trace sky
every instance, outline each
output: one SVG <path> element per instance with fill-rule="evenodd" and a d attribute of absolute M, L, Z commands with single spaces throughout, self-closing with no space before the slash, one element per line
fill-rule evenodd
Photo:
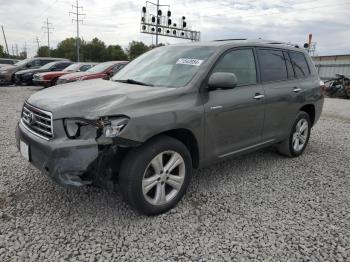
<path fill-rule="evenodd" d="M 209 41 L 217 39 L 248 38 L 255 39 L 260 38 L 285 42 L 297 43 L 301 45 L 308 41 L 309 32 L 313 34 L 313 41 L 317 43 L 316 48 L 316 54 L 320 55 L 343 54 L 350 54 L 350 21 L 349 16 L 350 0 L 259 0 L 253 1 L 235 0 L 176 0 L 161 0 L 160 4 L 169 5 L 174 21 L 185 15 L 188 24 L 193 30 L 201 31 L 201 41 Z M 47 36 L 42 28 L 47 17 L 53 28 L 50 38 L 50 46 L 54 47 L 66 37 L 76 37 L 76 24 L 71 22 L 73 17 L 69 15 L 69 11 L 73 11 L 72 6 L 77 0 L 0 0 L 0 23 L 4 28 L 10 52 L 17 45 L 20 52 L 26 45 L 29 57 L 35 55 L 37 49 L 36 36 L 40 41 L 40 45 L 47 45 Z M 155 42 L 155 36 L 140 33 L 141 9 L 145 4 L 145 0 L 79 0 L 79 5 L 83 6 L 82 13 L 86 14 L 80 27 L 80 35 L 86 42 L 96 36 L 107 44 L 118 44 L 125 48 L 131 40 L 142 41 L 149 45 Z M 167 44 L 189 41 L 166 37 L 160 37 L 160 42 Z M 3 38 L 0 34 L 0 45 L 6 46 Z M 163 7 L 163 14 L 167 11 L 169 7 Z"/>

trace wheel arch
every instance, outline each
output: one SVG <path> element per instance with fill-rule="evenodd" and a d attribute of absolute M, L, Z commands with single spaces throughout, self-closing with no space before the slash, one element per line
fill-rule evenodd
<path fill-rule="evenodd" d="M 190 152 L 192 160 L 192 164 L 193 168 L 198 168 L 199 166 L 199 148 L 197 140 L 194 134 L 190 130 L 183 128 L 177 128 L 175 129 L 167 130 L 157 134 L 151 137 L 146 140 L 147 141 L 156 137 L 160 135 L 164 135 L 172 137 L 182 142 Z"/>
<path fill-rule="evenodd" d="M 306 112 L 309 116 L 311 121 L 312 126 L 314 125 L 315 121 L 315 116 L 316 112 L 315 107 L 313 104 L 307 104 L 303 106 L 300 109 L 300 111 Z"/>

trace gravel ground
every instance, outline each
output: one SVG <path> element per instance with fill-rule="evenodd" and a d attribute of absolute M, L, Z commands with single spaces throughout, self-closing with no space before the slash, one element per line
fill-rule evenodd
<path fill-rule="evenodd" d="M 0 149 L 0 261 L 127 261 L 249 261 L 253 260 L 290 261 L 350 261 L 350 100 L 326 99 L 323 116 L 313 130 L 308 148 L 302 156 L 296 159 L 290 159 L 279 156 L 270 148 L 196 171 L 187 195 L 174 210 L 156 217 L 146 217 L 137 214 L 124 204 L 119 194 L 96 188 L 62 188 L 43 176 L 20 156 L 15 146 L 14 131 L 24 99 L 38 89 L 33 87 L 0 87 Z"/>

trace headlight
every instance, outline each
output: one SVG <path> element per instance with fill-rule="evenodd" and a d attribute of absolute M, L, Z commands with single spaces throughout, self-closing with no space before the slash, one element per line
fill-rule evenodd
<path fill-rule="evenodd" d="M 98 120 L 88 120 L 79 118 L 63 119 L 64 127 L 66 134 L 68 138 L 73 139 L 79 138 L 82 139 L 95 138 L 100 137 L 103 133 L 105 137 L 112 138 L 116 137 L 120 134 L 127 124 L 130 118 L 124 117 L 119 117 L 109 118 L 108 117 Z"/>
<path fill-rule="evenodd" d="M 104 134 L 105 136 L 110 138 L 117 137 L 122 131 L 126 126 L 128 124 L 129 118 L 125 117 L 121 117 L 117 118 L 112 118 L 104 121 Z"/>
<path fill-rule="evenodd" d="M 100 121 L 88 120 L 77 118 L 74 118 L 70 119 L 64 119 L 64 128 L 66 132 L 67 137 L 71 139 L 81 138 L 84 139 L 91 138 L 95 138 L 97 135 L 97 130 L 102 128 L 103 127 L 101 122 Z"/>

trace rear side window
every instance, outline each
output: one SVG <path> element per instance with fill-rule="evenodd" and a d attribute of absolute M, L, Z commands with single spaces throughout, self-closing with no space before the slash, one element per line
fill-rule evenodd
<path fill-rule="evenodd" d="M 299 78 L 305 77 L 309 75 L 310 73 L 310 71 L 304 54 L 303 53 L 295 52 L 289 52 L 292 62 L 295 72 L 296 77 Z"/>
<path fill-rule="evenodd" d="M 288 54 L 289 53 L 284 51 L 283 54 L 285 59 L 288 75 L 288 79 L 293 79 L 295 76 L 292 64 L 292 62 Z"/>
<path fill-rule="evenodd" d="M 223 72 L 234 73 L 237 78 L 237 86 L 257 84 L 256 74 L 255 61 L 252 49 L 243 49 L 241 50 L 234 50 L 227 53 L 222 57 L 220 59 L 213 69 L 213 73 L 216 72 Z"/>
<path fill-rule="evenodd" d="M 259 61 L 262 80 L 264 82 L 278 81 L 285 80 L 288 78 L 287 71 L 287 69 L 284 56 L 282 51 L 277 50 L 263 49 L 259 49 L 258 52 Z"/>

